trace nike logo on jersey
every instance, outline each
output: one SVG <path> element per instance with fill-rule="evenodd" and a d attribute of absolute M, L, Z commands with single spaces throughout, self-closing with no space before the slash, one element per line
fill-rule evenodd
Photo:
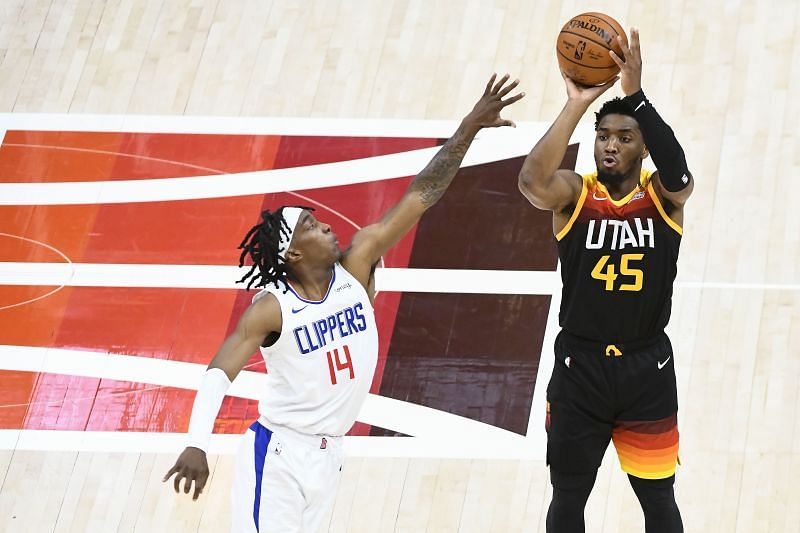
<path fill-rule="evenodd" d="M 642 101 L 635 109 L 634 111 L 639 111 L 637 110 L 644 106 L 645 106 L 645 101 Z"/>
<path fill-rule="evenodd" d="M 293 308 L 291 310 L 293 314 L 299 313 L 307 307 L 308 307 L 307 305 L 297 309 Z"/>
<path fill-rule="evenodd" d="M 602 196 L 598 197 L 596 192 L 593 192 L 593 197 L 595 200 L 602 201 L 607 199 L 607 197 L 606 196 Z"/>
<path fill-rule="evenodd" d="M 659 361 L 657 364 L 658 364 L 658 369 L 660 370 L 668 363 L 671 358 L 671 356 L 669 356 L 663 363 Z"/>

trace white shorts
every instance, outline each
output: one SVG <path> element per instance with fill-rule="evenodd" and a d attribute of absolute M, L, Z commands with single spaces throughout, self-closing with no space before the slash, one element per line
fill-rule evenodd
<path fill-rule="evenodd" d="M 340 478 L 343 461 L 342 438 L 306 435 L 284 427 L 272 425 L 268 429 L 260 419 L 253 424 L 243 437 L 236 459 L 232 493 L 232 531 L 236 533 L 288 533 L 292 532 L 315 533 L 319 531 L 323 521 L 334 503 Z"/>

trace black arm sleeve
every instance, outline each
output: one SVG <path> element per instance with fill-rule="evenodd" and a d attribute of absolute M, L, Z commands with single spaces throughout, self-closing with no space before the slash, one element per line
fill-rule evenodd
<path fill-rule="evenodd" d="M 689 183 L 692 178 L 687 165 L 684 152 L 677 140 L 672 129 L 660 116 L 647 99 L 641 88 L 639 91 L 623 98 L 634 110 L 634 116 L 638 122 L 642 131 L 645 143 L 656 167 L 658 169 L 661 183 L 667 191 L 676 192 L 683 190 Z"/>

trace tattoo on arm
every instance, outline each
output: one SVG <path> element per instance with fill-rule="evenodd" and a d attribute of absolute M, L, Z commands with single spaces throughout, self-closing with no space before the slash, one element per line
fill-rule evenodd
<path fill-rule="evenodd" d="M 409 188 L 410 191 L 417 191 L 422 203 L 426 208 L 431 206 L 439 200 L 455 176 L 466 153 L 475 135 L 466 132 L 460 127 L 452 137 L 443 145 L 439 151 L 429 163 L 415 178 Z"/>

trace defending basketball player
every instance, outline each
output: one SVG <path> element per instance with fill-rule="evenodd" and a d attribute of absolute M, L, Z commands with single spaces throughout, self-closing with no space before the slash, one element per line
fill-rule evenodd
<path fill-rule="evenodd" d="M 483 128 L 515 125 L 499 116 L 502 109 L 524 97 L 524 93 L 508 96 L 518 83 L 505 75 L 498 82 L 493 74 L 480 100 L 426 167 L 417 175 L 400 201 L 377 222 L 358 231 L 346 251 L 342 253 L 331 226 L 315 218 L 310 208 L 282 207 L 273 212 L 263 211 L 261 222 L 248 233 L 243 242 L 242 263 L 248 255 L 254 264 L 243 280 L 262 288 L 211 362 L 196 396 L 190 421 L 188 445 L 163 480 L 175 475 L 174 488 L 177 493 L 183 480 L 183 491 L 197 499 L 209 477 L 206 454 L 215 419 L 226 391 L 256 349 L 260 349 L 268 369 L 258 419 L 245 434 L 237 459 L 232 499 L 233 532 L 316 532 L 333 504 L 342 467 L 342 436 L 352 427 L 372 382 L 378 355 L 378 340 L 373 309 L 375 268 L 378 260 L 416 224 L 425 211 L 438 201 L 451 182 L 476 134 Z"/>
<path fill-rule="evenodd" d="M 630 48 L 619 39 L 624 58 L 610 52 L 621 71 L 621 87 L 625 97 L 607 101 L 596 114 L 594 154 L 597 170 L 585 176 L 559 168 L 576 125 L 591 103 L 614 84 L 617 79 L 598 87 L 581 87 L 564 75 L 568 100 L 555 122 L 526 158 L 519 176 L 519 189 L 535 207 L 553 211 L 553 228 L 562 269 L 563 292 L 553 373 L 547 391 L 547 455 L 554 495 L 547 514 L 547 532 L 567 533 L 584 531 L 584 509 L 609 440 L 613 440 L 622 466 L 643 509 L 647 533 L 684 531 L 673 491 L 678 452 L 677 395 L 672 348 L 664 330 L 670 317 L 671 297 L 682 230 L 684 205 L 694 185 L 681 147 L 671 130 L 648 101 L 641 87 L 642 66 L 638 31 L 632 28 Z M 653 174 L 642 169 L 642 161 L 650 155 L 657 169 Z"/>

